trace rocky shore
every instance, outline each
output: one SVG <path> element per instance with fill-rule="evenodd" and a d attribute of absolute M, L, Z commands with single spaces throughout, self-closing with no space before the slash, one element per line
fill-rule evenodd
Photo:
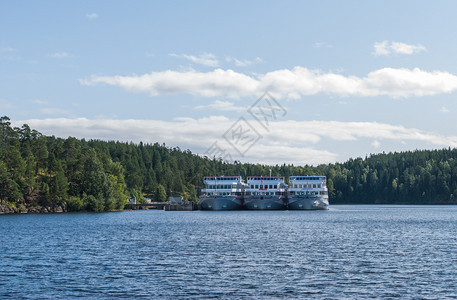
<path fill-rule="evenodd" d="M 31 206 L 29 207 L 23 206 L 19 208 L 11 206 L 4 204 L 5 205 L 0 205 L 0 215 L 5 214 L 18 214 L 39 213 L 60 213 L 65 212 L 68 210 L 64 207 L 60 206 L 49 207 L 35 206 Z"/>

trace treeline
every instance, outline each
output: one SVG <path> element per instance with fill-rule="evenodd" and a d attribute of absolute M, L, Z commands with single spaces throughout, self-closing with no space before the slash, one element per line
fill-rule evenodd
<path fill-rule="evenodd" d="M 20 128 L 11 128 L 9 118 L 3 116 L 0 120 L 0 204 L 8 204 L 16 207 L 33 206 L 62 206 L 71 211 L 87 210 L 92 211 L 106 211 L 123 209 L 127 198 L 128 189 L 124 179 L 125 170 L 119 162 L 113 162 L 109 156 L 89 146 L 87 142 L 78 140 L 74 138 L 63 139 L 45 136 L 25 124 Z"/>
<path fill-rule="evenodd" d="M 372 155 L 365 158 L 351 159 L 344 163 L 310 166 L 279 165 L 271 166 L 256 164 L 226 163 L 221 160 L 200 157 L 188 151 L 157 144 L 138 144 L 96 140 L 86 141 L 70 137 L 66 139 L 45 136 L 25 125 L 19 128 L 12 128 L 8 117 L 1 117 L 0 123 L 0 202 L 15 205 L 40 205 L 45 206 L 60 205 L 72 210 L 105 211 L 123 209 L 128 198 L 135 196 L 140 202 L 146 197 L 156 201 L 165 201 L 170 195 L 180 195 L 191 201 L 198 201 L 198 193 L 203 186 L 202 177 L 209 175 L 240 175 L 244 177 L 252 175 L 268 175 L 271 169 L 272 175 L 290 176 L 295 175 L 327 175 L 331 203 L 393 203 L 416 204 L 457 204 L 457 149 L 429 150 Z"/>

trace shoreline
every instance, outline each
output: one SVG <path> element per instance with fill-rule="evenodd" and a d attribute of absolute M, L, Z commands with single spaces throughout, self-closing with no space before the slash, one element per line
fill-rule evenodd
<path fill-rule="evenodd" d="M 85 210 L 77 211 L 70 211 L 65 207 L 61 206 L 47 207 L 41 206 L 37 206 L 25 207 L 24 209 L 20 208 L 12 207 L 6 204 L 0 204 L 0 215 L 16 215 L 39 214 L 46 214 L 69 213 L 96 213 Z M 355 205 L 360 206 L 364 205 L 377 206 L 383 207 L 381 206 L 455 206 L 456 204 L 437 203 L 433 204 L 428 203 L 426 204 L 422 203 L 418 204 L 394 203 L 372 204 L 374 203 L 340 203 L 336 204 L 331 204 L 331 207 L 337 206 L 350 205 Z M 115 210 L 99 212 L 97 213 L 119 212 L 126 211 L 130 211 L 149 210 L 147 209 L 137 208 L 139 209 L 129 209 Z"/>

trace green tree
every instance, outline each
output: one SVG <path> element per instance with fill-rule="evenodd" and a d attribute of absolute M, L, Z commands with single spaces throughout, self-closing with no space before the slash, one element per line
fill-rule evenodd
<path fill-rule="evenodd" d="M 155 201 L 158 202 L 162 202 L 167 201 L 167 195 L 166 190 L 163 185 L 159 184 L 156 191 L 155 197 Z"/>

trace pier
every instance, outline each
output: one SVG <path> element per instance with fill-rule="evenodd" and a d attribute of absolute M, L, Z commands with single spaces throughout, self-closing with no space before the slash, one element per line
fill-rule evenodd
<path fill-rule="evenodd" d="M 128 203 L 130 204 L 125 205 L 124 209 L 129 210 L 139 210 L 156 209 L 168 211 L 187 211 L 200 210 L 200 208 L 199 204 L 194 202 L 172 203 L 168 201 L 169 202 L 154 202 L 148 203 L 134 204 Z"/>

